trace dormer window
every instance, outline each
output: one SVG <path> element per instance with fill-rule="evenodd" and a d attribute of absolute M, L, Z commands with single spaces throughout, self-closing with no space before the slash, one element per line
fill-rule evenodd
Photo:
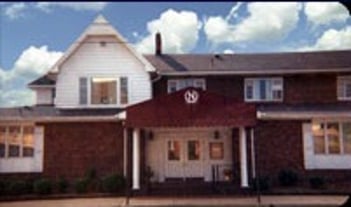
<path fill-rule="evenodd" d="M 339 100 L 351 100 L 351 76 L 339 76 L 337 82 L 337 95 Z"/>

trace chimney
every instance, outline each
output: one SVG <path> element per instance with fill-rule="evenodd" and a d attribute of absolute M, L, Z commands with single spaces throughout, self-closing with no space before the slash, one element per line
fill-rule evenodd
<path fill-rule="evenodd" d="M 156 55 L 161 55 L 162 51 L 162 44 L 161 35 L 158 31 L 155 36 L 155 47 L 156 45 L 155 51 Z"/>

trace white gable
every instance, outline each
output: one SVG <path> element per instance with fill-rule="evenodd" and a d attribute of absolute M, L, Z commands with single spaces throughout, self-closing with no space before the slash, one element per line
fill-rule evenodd
<path fill-rule="evenodd" d="M 56 92 L 55 105 L 60 108 L 104 107 L 125 107 L 119 104 L 99 106 L 88 104 L 83 106 L 79 104 L 79 78 L 87 78 L 88 82 L 94 77 L 105 77 L 117 79 L 117 98 L 119 95 L 119 78 L 124 77 L 128 77 L 128 90 L 129 104 L 137 103 L 151 98 L 151 83 L 148 71 L 153 71 L 154 69 L 143 56 L 136 52 L 128 44 L 124 39 L 102 16 L 98 16 L 94 21 L 68 50 L 61 60 L 52 68 L 59 73 L 57 78 L 56 87 Z M 88 100 L 90 100 L 90 86 L 88 86 Z"/>

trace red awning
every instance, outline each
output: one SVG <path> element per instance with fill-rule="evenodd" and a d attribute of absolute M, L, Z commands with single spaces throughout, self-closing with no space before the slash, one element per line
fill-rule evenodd
<path fill-rule="evenodd" d="M 256 109 L 254 105 L 237 101 L 233 99 L 213 93 L 199 89 L 192 88 L 188 88 L 173 93 L 157 97 L 147 101 L 133 105 L 127 108 L 126 126 L 135 128 L 150 127 L 209 127 L 213 126 L 217 127 L 222 126 L 236 127 L 243 126 L 253 126 L 256 122 Z"/>

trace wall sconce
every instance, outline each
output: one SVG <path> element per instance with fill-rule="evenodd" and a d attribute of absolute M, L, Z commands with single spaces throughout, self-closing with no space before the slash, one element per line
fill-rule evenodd
<path fill-rule="evenodd" d="M 149 140 L 153 140 L 154 136 L 154 135 L 152 131 L 149 131 L 148 134 L 148 138 Z"/>
<path fill-rule="evenodd" d="M 214 139 L 219 139 L 220 137 L 220 132 L 217 130 L 215 130 L 214 133 Z"/>

